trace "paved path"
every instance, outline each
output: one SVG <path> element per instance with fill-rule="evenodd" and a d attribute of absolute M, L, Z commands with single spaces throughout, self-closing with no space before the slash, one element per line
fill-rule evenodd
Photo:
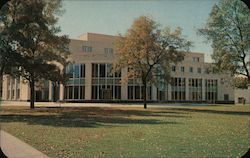
<path fill-rule="evenodd" d="M 49 157 L 27 144 L 18 139 L 17 138 L 2 130 L 1 129 L 0 136 L 0 142 L 1 148 L 4 154 L 9 158 L 49 158 Z"/>
<path fill-rule="evenodd" d="M 141 103 L 70 103 L 52 102 L 35 102 L 35 107 L 143 107 L 143 104 Z M 213 105 L 211 104 L 207 104 L 203 103 L 197 104 L 199 103 L 148 103 L 148 106 L 152 107 L 156 107 L 173 106 L 184 106 L 182 105 L 189 106 L 200 106 Z M 21 101 L 2 101 L 0 104 L 2 106 L 25 106 L 29 107 L 29 102 Z"/>

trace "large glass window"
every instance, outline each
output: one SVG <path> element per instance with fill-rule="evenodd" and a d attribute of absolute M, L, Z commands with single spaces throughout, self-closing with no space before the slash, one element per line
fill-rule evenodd
<path fill-rule="evenodd" d="M 64 99 L 69 100 L 81 100 L 85 98 L 85 64 L 71 64 L 66 67 L 66 73 L 71 74 L 69 79 L 66 83 L 64 91 Z"/>
<path fill-rule="evenodd" d="M 193 67 L 190 67 L 189 70 L 190 73 L 194 72 L 193 71 Z"/>
<path fill-rule="evenodd" d="M 139 100 L 143 99 L 143 93 L 144 91 L 143 86 L 140 80 L 141 79 L 135 78 L 130 78 L 128 82 L 128 99 L 133 100 Z M 150 100 L 151 100 L 151 86 L 147 86 L 147 92 L 146 90 L 147 99 Z"/>
<path fill-rule="evenodd" d="M 74 78 L 79 78 L 80 76 L 80 65 L 76 64 L 75 66 L 74 64 Z"/>
<path fill-rule="evenodd" d="M 92 47 L 88 46 L 83 46 L 82 48 L 83 52 L 92 52 Z"/>
<path fill-rule="evenodd" d="M 81 64 L 81 73 L 80 77 L 83 78 L 85 77 L 85 64 Z"/>
<path fill-rule="evenodd" d="M 201 73 L 201 68 L 197 68 L 197 72 L 200 73 Z"/>
<path fill-rule="evenodd" d="M 185 82 L 186 84 L 186 79 L 184 78 L 172 78 L 171 95 L 172 100 L 181 101 L 186 99 L 185 94 L 186 94 L 185 87 L 186 89 Z"/>
<path fill-rule="evenodd" d="M 108 54 L 112 54 L 113 53 L 113 49 L 111 48 L 104 48 L 104 52 Z"/>
<path fill-rule="evenodd" d="M 175 72 L 176 70 L 176 66 L 172 66 L 172 71 Z"/>
<path fill-rule="evenodd" d="M 98 77 L 98 64 L 92 64 L 92 77 Z"/>
<path fill-rule="evenodd" d="M 193 62 L 199 62 L 200 60 L 200 58 L 198 57 L 193 57 Z"/>
<path fill-rule="evenodd" d="M 201 101 L 202 99 L 202 79 L 193 78 L 189 78 L 189 100 L 195 101 L 199 101 L 197 100 Z"/>
<path fill-rule="evenodd" d="M 113 99 L 121 99 L 121 87 L 120 85 L 121 75 L 116 75 L 112 70 L 112 64 L 101 63 L 101 64 L 94 63 L 93 65 L 92 63 L 92 99 L 102 99 L 106 100 Z"/>
<path fill-rule="evenodd" d="M 205 82 L 205 97 L 207 101 L 211 101 L 213 102 L 217 100 L 218 90 L 218 81 L 215 79 L 206 79 Z"/>
<path fill-rule="evenodd" d="M 181 72 L 185 72 L 185 67 L 183 66 L 181 66 Z"/>
<path fill-rule="evenodd" d="M 100 77 L 105 77 L 106 71 L 106 64 L 100 64 Z"/>
<path fill-rule="evenodd" d="M 133 99 L 134 93 L 134 86 L 128 86 L 128 99 Z"/>

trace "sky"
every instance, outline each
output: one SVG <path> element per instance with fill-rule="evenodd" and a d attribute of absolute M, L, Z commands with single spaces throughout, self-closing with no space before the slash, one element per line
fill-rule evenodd
<path fill-rule="evenodd" d="M 84 0 L 63 0 L 63 8 L 65 11 L 63 15 L 59 17 L 58 25 L 61 27 L 61 34 L 65 34 L 74 39 L 80 35 L 87 32 L 98 33 L 112 35 L 124 34 L 132 24 L 135 18 L 143 15 L 151 17 L 158 23 L 160 23 L 161 28 L 168 26 L 174 30 L 178 26 L 182 28 L 184 37 L 193 42 L 192 52 L 200 52 L 205 54 L 205 62 L 212 62 L 211 57 L 212 49 L 209 42 L 208 44 L 204 37 L 197 35 L 197 29 L 204 27 L 214 4 L 218 3 L 218 0 L 136 0 L 138 1 L 132 0 L 94 0 L 90 1 Z"/>

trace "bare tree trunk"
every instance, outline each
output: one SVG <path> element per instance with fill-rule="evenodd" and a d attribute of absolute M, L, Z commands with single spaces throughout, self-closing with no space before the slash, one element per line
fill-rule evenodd
<path fill-rule="evenodd" d="M 30 82 L 30 109 L 34 109 L 35 108 L 34 104 L 35 100 L 35 84 L 33 76 Z"/>
<path fill-rule="evenodd" d="M 250 75 L 247 65 L 245 61 L 246 56 L 244 52 L 244 57 L 242 58 L 243 66 L 243 67 L 246 72 L 247 80 L 248 80 L 248 84 L 250 84 Z"/>
<path fill-rule="evenodd" d="M 145 80 L 143 83 L 143 98 L 144 102 L 143 100 L 144 105 L 144 109 L 147 109 L 147 84 Z"/>

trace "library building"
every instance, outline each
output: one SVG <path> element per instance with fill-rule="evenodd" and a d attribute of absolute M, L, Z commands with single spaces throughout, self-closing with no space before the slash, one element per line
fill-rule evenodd
<path fill-rule="evenodd" d="M 115 52 L 114 48 L 115 42 L 118 38 L 117 36 L 106 35 L 93 33 L 87 33 L 78 37 L 78 39 L 71 39 L 69 48 L 71 53 L 70 58 L 73 62 L 73 64 L 67 66 L 65 72 L 71 75 L 65 85 L 52 83 L 51 81 L 42 81 L 42 84 L 36 87 L 36 91 L 35 95 L 36 101 L 49 101 L 88 102 L 88 101 L 97 102 L 128 101 L 138 101 L 142 100 L 143 95 L 143 90 L 142 85 L 139 79 L 130 79 L 125 83 L 121 83 L 121 79 L 125 76 L 128 70 L 123 68 L 120 72 L 112 73 L 112 63 L 115 58 Z M 176 65 L 172 66 L 171 71 L 172 83 L 160 82 L 160 85 L 152 85 L 147 87 L 147 100 L 151 101 L 182 102 L 206 102 L 210 103 L 225 102 L 230 102 L 234 101 L 234 89 L 227 81 L 230 76 L 223 74 L 218 74 L 208 71 L 211 64 L 204 62 L 204 53 L 189 52 L 185 54 L 184 60 Z M 2 100 L 24 101 L 28 101 L 30 93 L 29 86 L 27 83 L 22 81 L 22 78 L 12 78 L 8 75 L 3 75 L 2 94 Z"/>

